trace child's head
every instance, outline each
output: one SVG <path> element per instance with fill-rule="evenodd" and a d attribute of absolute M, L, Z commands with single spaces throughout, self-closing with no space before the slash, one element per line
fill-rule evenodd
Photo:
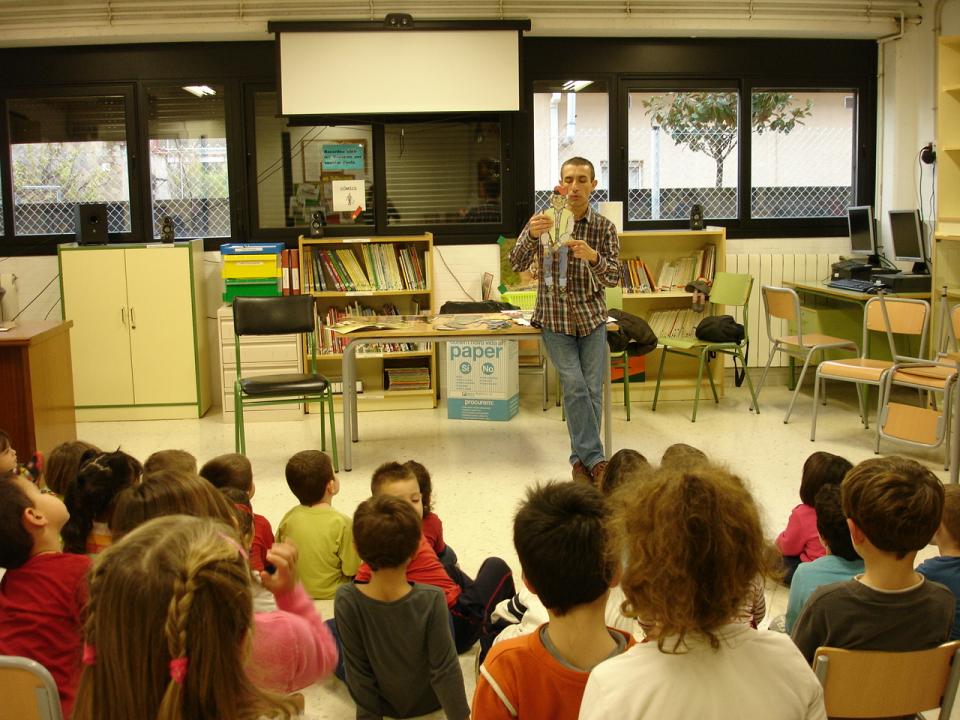
<path fill-rule="evenodd" d="M 421 518 L 406 500 L 388 495 L 376 495 L 358 505 L 353 517 L 353 536 L 358 555 L 375 571 L 386 569 L 404 567 L 417 551 L 421 536 Z"/>
<path fill-rule="evenodd" d="M 234 515 L 225 497 L 207 482 L 196 475 L 173 470 L 162 470 L 144 476 L 142 483 L 125 488 L 117 497 L 111 525 L 115 541 L 146 522 L 157 517 L 180 514 L 215 519 L 232 526 L 234 522 Z"/>
<path fill-rule="evenodd" d="M 960 545 L 960 485 L 949 484 L 944 486 L 944 503 L 940 525 L 934 537 L 938 545 L 948 545 L 955 546 Z"/>
<path fill-rule="evenodd" d="M 704 463 L 708 463 L 708 457 L 702 450 L 684 443 L 675 443 L 667 448 L 664 452 L 661 459 L 661 466 L 667 468 L 672 468 L 678 470 L 683 471 Z"/>
<path fill-rule="evenodd" d="M 251 464 L 246 456 L 236 453 L 228 453 L 214 458 L 206 462 L 199 470 L 199 474 L 216 488 L 233 487 L 246 492 L 251 498 L 254 493 L 253 473 Z"/>
<path fill-rule="evenodd" d="M 52 539 L 56 539 L 69 516 L 63 502 L 52 493 L 41 491 L 39 487 L 26 478 L 16 474 L 0 475 L 0 567 L 12 570 L 23 565 L 33 554 L 41 534 L 47 532 Z"/>
<path fill-rule="evenodd" d="M 110 523 L 116 498 L 123 489 L 139 481 L 142 467 L 136 459 L 119 450 L 114 452 L 97 455 L 82 465 L 78 473 L 76 482 L 69 486 L 65 501 L 71 517 L 62 531 L 65 552 L 84 553 L 87 539 L 95 521 Z"/>
<path fill-rule="evenodd" d="M 846 474 L 853 466 L 849 461 L 842 457 L 828 452 L 819 451 L 811 454 L 804 463 L 800 489 L 800 498 L 803 503 L 812 507 L 818 492 L 825 484 L 840 484 Z"/>
<path fill-rule="evenodd" d="M 759 513 L 752 497 L 739 478 L 720 468 L 707 463 L 683 470 L 664 467 L 633 487 L 631 493 L 623 496 L 623 506 L 617 510 L 617 527 L 626 551 L 626 563 L 621 582 L 626 598 L 623 613 L 657 629 L 659 650 L 664 651 L 667 636 L 675 638 L 667 652 L 678 652 L 687 633 L 706 637 L 714 648 L 720 647 L 715 631 L 738 616 L 758 574 L 772 572 L 777 557 L 764 539 Z"/>
<path fill-rule="evenodd" d="M 12 446 L 11 440 L 8 434 L 4 431 L 0 429 L 0 475 L 4 475 L 14 470 L 17 465 L 17 455 L 16 451 Z"/>
<path fill-rule="evenodd" d="M 932 472 L 915 461 L 899 456 L 890 456 L 869 459 L 860 463 L 847 473 L 841 485 L 844 514 L 877 550 L 894 555 L 899 560 L 927 545 L 940 524 L 944 500 L 944 491 L 940 482 Z M 859 544 L 854 536 L 855 547 Z M 851 536 L 856 532 L 851 528 Z"/>
<path fill-rule="evenodd" d="M 421 496 L 423 511 L 424 516 L 432 511 L 432 482 L 430 474 L 422 464 L 414 460 L 409 460 L 402 465 L 412 472 L 417 480 Z"/>
<path fill-rule="evenodd" d="M 252 546 L 254 535 L 254 522 L 252 505 L 246 493 L 236 488 L 230 487 L 226 487 L 218 489 L 229 505 L 232 512 L 234 524 L 238 531 L 243 547 L 248 549 Z"/>
<path fill-rule="evenodd" d="M 145 474 L 163 470 L 174 470 L 197 475 L 197 462 L 195 457 L 187 451 L 179 449 L 169 449 L 153 452 L 145 462 L 143 468 Z"/>
<path fill-rule="evenodd" d="M 298 452 L 288 460 L 285 471 L 286 480 L 291 491 L 303 506 L 312 506 L 336 494 L 339 490 L 339 482 L 333 470 L 332 464 L 329 456 L 322 452 L 314 450 Z"/>
<path fill-rule="evenodd" d="M 624 448 L 615 453 L 609 460 L 600 489 L 604 495 L 608 495 L 621 486 L 632 480 L 637 478 L 651 470 L 651 465 L 644 455 L 634 449 Z"/>
<path fill-rule="evenodd" d="M 371 481 L 371 492 L 373 496 L 390 495 L 407 501 L 422 519 L 424 513 L 420 488 L 416 475 L 407 467 L 396 462 L 388 462 L 381 465 L 374 471 Z"/>
<path fill-rule="evenodd" d="M 87 460 L 101 453 L 100 449 L 93 445 L 83 441 L 76 440 L 62 443 L 56 446 L 51 452 L 47 460 L 44 472 L 46 486 L 55 493 L 64 496 L 70 486 L 76 479 L 80 466 Z"/>
<path fill-rule="evenodd" d="M 840 485 L 831 483 L 823 486 L 817 493 L 814 505 L 816 513 L 816 523 L 818 532 L 828 547 L 831 554 L 851 561 L 855 561 L 860 559 L 853 546 L 850 535 L 850 531 L 843 512 Z"/>
<path fill-rule="evenodd" d="M 103 552 L 91 573 L 84 638 L 90 660 L 82 670 L 73 717 L 79 720 L 117 720 L 129 718 L 220 718 L 224 720 L 251 719 L 279 711 L 284 718 L 293 710 L 286 703 L 251 686 L 244 670 L 252 618 L 250 574 L 232 528 L 203 518 L 172 516 L 151 520 Z"/>
<path fill-rule="evenodd" d="M 529 490 L 514 519 L 513 538 L 526 583 L 552 613 L 563 615 L 576 606 L 590 603 L 605 595 L 616 578 L 618 561 L 607 531 L 608 510 L 603 496 L 597 489 L 582 483 L 562 482 L 543 485 Z"/>

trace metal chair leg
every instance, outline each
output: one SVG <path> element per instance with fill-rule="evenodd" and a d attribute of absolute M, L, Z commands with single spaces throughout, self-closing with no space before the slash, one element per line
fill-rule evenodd
<path fill-rule="evenodd" d="M 771 368 L 772 361 L 775 355 L 779 350 L 779 342 L 775 341 L 768 357 L 768 359 L 763 371 L 759 382 L 757 386 L 757 394 L 758 398 L 765 382 L 770 366 Z"/>
<path fill-rule="evenodd" d="M 336 425 L 333 400 L 333 395 L 332 391 L 328 389 L 327 398 L 327 407 L 329 415 L 331 446 L 331 453 L 333 461 L 334 470 L 339 473 L 338 447 L 336 433 Z"/>
<path fill-rule="evenodd" d="M 719 404 L 719 399 L 715 384 L 713 377 L 713 374 L 711 369 L 709 353 L 707 353 L 705 359 L 706 369 L 706 373 L 709 381 L 715 404 Z"/>
<path fill-rule="evenodd" d="M 747 368 L 745 359 L 740 348 L 738 346 L 736 353 L 742 364 L 744 371 L 744 377 L 746 381 L 752 397 L 754 410 L 758 415 L 759 413 L 758 396 L 756 390 L 755 390 Z"/>
<path fill-rule="evenodd" d="M 696 383 L 693 411 L 691 422 L 695 422 L 697 413 L 705 361 L 705 352 L 701 351 L 698 368 L 697 385 Z"/>
<path fill-rule="evenodd" d="M 661 356 L 658 371 L 656 387 L 651 409 L 652 411 L 656 411 L 660 389 L 662 379 L 667 356 L 670 351 L 664 346 Z"/>
<path fill-rule="evenodd" d="M 807 352 L 804 363 L 799 376 L 796 382 L 794 390 L 785 416 L 783 422 L 787 424 L 791 415 L 805 375 L 810 363 L 810 360 L 813 354 L 812 352 Z"/>
<path fill-rule="evenodd" d="M 810 440 L 815 442 L 815 436 L 819 405 L 818 403 L 821 385 L 824 381 L 820 373 L 819 365 L 815 373 L 814 389 L 813 408 L 811 422 Z"/>
<path fill-rule="evenodd" d="M 626 409 L 626 418 L 629 422 L 631 418 L 630 380 L 629 369 L 629 355 L 624 355 L 623 359 L 624 365 L 623 371 L 624 373 L 623 381 L 624 401 Z"/>

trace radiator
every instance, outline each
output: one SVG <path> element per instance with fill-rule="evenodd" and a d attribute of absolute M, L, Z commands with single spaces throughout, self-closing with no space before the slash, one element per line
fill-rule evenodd
<path fill-rule="evenodd" d="M 750 340 L 748 367 L 764 367 L 770 351 L 771 343 L 767 333 L 764 309 L 760 291 L 762 285 L 780 286 L 785 282 L 822 282 L 829 277 L 831 265 L 840 259 L 838 254 L 809 254 L 739 253 L 726 255 L 726 271 L 737 273 L 747 273 L 753 276 L 754 282 L 749 305 L 748 327 Z M 775 336 L 788 334 L 785 321 L 773 320 L 771 329 Z M 773 361 L 773 366 L 785 366 L 790 358 L 779 352 Z M 742 309 L 737 309 L 736 315 L 738 322 L 744 322 Z M 726 357 L 727 365 L 732 367 L 732 358 Z"/>

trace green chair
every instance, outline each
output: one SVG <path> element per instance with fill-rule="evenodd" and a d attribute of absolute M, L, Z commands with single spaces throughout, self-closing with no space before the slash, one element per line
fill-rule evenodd
<path fill-rule="evenodd" d="M 234 386 L 235 422 L 235 445 L 237 453 L 245 453 L 244 407 L 304 403 L 319 400 L 321 428 L 321 450 L 327 450 L 326 423 L 328 417 L 333 467 L 339 472 L 338 456 L 332 386 L 328 379 L 317 372 L 317 348 L 315 334 L 314 301 L 311 295 L 292 295 L 275 297 L 238 297 L 233 300 L 236 368 L 237 375 Z M 286 335 L 295 333 L 306 335 L 310 359 L 309 372 L 245 376 L 241 364 L 240 337 L 251 335 Z"/>
<path fill-rule="evenodd" d="M 697 359 L 699 364 L 691 422 L 696 421 L 703 376 L 706 368 L 715 403 L 720 403 L 712 374 L 709 369 L 712 354 L 731 355 L 743 364 L 745 378 L 750 391 L 753 403 L 751 408 L 759 412 L 756 393 L 746 366 L 744 352 L 749 340 L 748 318 L 749 314 L 749 301 L 754 279 L 748 274 L 717 272 L 709 297 L 710 315 L 724 314 L 725 306 L 743 308 L 743 321 L 745 336 L 742 342 L 706 342 L 694 337 L 671 338 L 667 337 L 659 338 L 662 351 L 652 409 L 656 410 L 665 366 L 670 355 L 680 355 Z"/>

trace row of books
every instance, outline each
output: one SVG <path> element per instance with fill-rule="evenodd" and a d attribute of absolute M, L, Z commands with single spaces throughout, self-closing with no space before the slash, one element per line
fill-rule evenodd
<path fill-rule="evenodd" d="M 299 251 L 296 249 L 283 249 L 280 254 L 280 259 L 282 274 L 282 291 L 283 295 L 297 295 L 301 294 L 300 272 L 299 265 Z"/>
<path fill-rule="evenodd" d="M 318 355 L 341 354 L 350 340 L 350 337 L 334 332 L 330 327 L 348 317 L 399 315 L 397 307 L 393 303 L 388 303 L 378 310 L 357 302 L 346 305 L 343 309 L 331 306 L 323 316 L 318 315 L 316 324 L 319 329 L 318 338 Z M 430 346 L 426 343 L 380 343 L 363 346 L 357 355 L 429 350 Z M 411 314 L 419 314 L 419 305 L 414 301 Z"/>
<path fill-rule="evenodd" d="M 653 312 L 648 319 L 649 325 L 658 338 L 677 338 L 694 337 L 696 328 L 699 323 L 704 317 L 704 313 L 688 309 L 670 309 Z"/>
<path fill-rule="evenodd" d="M 339 292 L 407 290 L 426 290 L 427 286 L 422 257 L 415 246 L 395 243 L 361 243 L 355 248 L 341 248 L 314 246 L 304 247 L 304 291 L 309 292 Z"/>
<path fill-rule="evenodd" d="M 707 245 L 703 248 L 691 255 L 670 260 L 665 260 L 661 266 L 657 281 L 657 286 L 661 291 L 674 290 L 683 290 L 687 284 L 702 278 L 708 280 L 713 280 L 716 264 L 716 249 L 714 245 Z"/>
<path fill-rule="evenodd" d="M 384 369 L 385 377 L 385 390 L 427 390 L 431 389 L 430 380 L 430 367 L 392 367 Z"/>

